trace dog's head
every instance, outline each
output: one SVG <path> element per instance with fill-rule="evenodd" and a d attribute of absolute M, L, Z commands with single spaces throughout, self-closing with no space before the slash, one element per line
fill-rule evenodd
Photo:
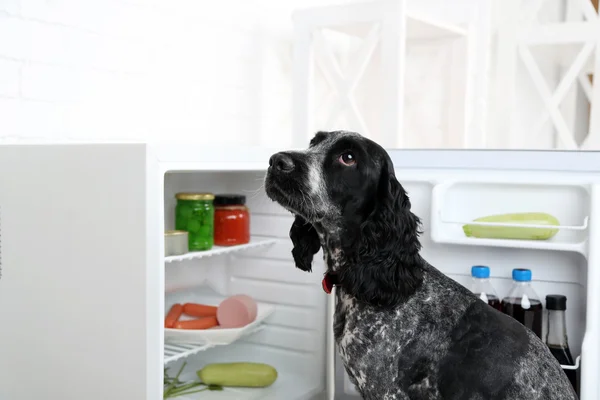
<path fill-rule="evenodd" d="M 396 179 L 392 162 L 386 151 L 376 143 L 354 132 L 318 132 L 312 140 L 307 150 L 276 153 L 271 157 L 265 183 L 266 192 L 269 197 L 297 216 L 289 234 L 294 244 L 293 255 L 297 267 L 310 272 L 313 257 L 322 244 L 315 226 L 335 236 L 344 260 L 338 272 L 341 283 L 345 289 L 362 299 L 383 305 L 394 302 L 406 294 L 404 288 L 412 289 L 418 283 L 420 271 L 413 273 L 420 246 L 418 239 L 419 219 L 410 212 L 410 201 L 404 189 Z"/>

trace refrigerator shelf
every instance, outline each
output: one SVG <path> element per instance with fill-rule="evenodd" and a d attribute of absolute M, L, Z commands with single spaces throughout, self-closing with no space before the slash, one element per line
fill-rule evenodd
<path fill-rule="evenodd" d="M 165 353 L 165 364 L 184 358 L 213 347 L 232 344 L 240 339 L 251 335 L 259 331 L 264 327 L 263 322 L 272 314 L 275 309 L 272 305 L 258 302 L 258 312 L 255 320 L 251 323 L 241 328 L 227 329 L 215 328 L 203 330 L 185 330 L 164 328 L 165 344 L 164 355 Z"/>
<path fill-rule="evenodd" d="M 229 254 L 241 251 L 269 245 L 276 243 L 277 239 L 261 238 L 252 237 L 249 243 L 241 245 L 223 247 L 221 246 L 214 246 L 211 250 L 191 252 L 181 255 L 165 257 L 165 263 L 179 262 L 184 261 L 197 259 L 220 255 Z"/>
<path fill-rule="evenodd" d="M 165 342 L 164 347 L 164 365 L 167 365 L 177 361 L 194 355 L 214 347 L 226 344 L 209 342 L 197 343 L 192 342 L 188 343 L 184 342 Z M 245 337 L 258 332 L 263 329 L 263 325 L 257 325 L 243 333 Z"/>
<path fill-rule="evenodd" d="M 306 400 L 315 398 L 315 396 L 323 392 L 324 389 L 319 381 L 310 378 L 303 374 L 282 370 L 275 365 L 278 371 L 278 375 L 277 379 L 271 386 L 264 388 L 257 388 L 225 387 L 223 391 L 205 391 L 188 395 L 184 395 L 176 398 L 182 400 L 283 400 Z M 184 381 L 197 379 L 194 373 L 184 373 L 182 379 Z"/>
<path fill-rule="evenodd" d="M 193 355 L 206 350 L 215 346 L 210 344 L 184 343 L 164 343 L 164 365 L 169 364 L 181 359 L 186 358 Z"/>
<path fill-rule="evenodd" d="M 258 302 L 257 316 L 253 322 L 241 328 L 231 328 L 225 329 L 217 327 L 209 329 L 197 330 L 176 329 L 164 328 L 165 336 L 165 341 L 171 343 L 204 343 L 218 345 L 225 345 L 233 343 L 242 337 L 254 332 L 257 327 L 274 312 L 275 307 L 269 304 Z M 183 316 L 182 320 L 190 318 Z"/>

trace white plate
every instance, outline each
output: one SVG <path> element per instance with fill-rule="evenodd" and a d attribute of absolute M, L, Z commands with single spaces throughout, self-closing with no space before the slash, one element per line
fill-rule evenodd
<path fill-rule="evenodd" d="M 203 330 L 192 330 L 165 328 L 165 342 L 174 343 L 195 343 L 211 345 L 226 345 L 232 343 L 240 338 L 257 330 L 262 322 L 273 312 L 275 307 L 271 305 L 262 303 L 257 303 L 257 317 L 253 322 L 241 328 L 232 328 L 226 329 L 217 327 Z M 190 319 L 183 315 L 181 320 Z"/>

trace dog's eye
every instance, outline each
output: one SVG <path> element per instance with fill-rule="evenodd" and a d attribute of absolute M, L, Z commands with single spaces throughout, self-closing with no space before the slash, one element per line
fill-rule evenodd
<path fill-rule="evenodd" d="M 344 152 L 339 158 L 339 162 L 346 166 L 351 166 L 355 164 L 356 160 L 354 154 L 351 152 Z"/>

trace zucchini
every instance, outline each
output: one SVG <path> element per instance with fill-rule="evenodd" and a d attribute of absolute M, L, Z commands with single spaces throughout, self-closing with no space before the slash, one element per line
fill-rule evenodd
<path fill-rule="evenodd" d="M 531 240 L 547 240 L 553 237 L 559 230 L 551 227 L 560 225 L 557 218 L 547 213 L 535 212 L 528 213 L 513 213 L 494 215 L 478 218 L 473 221 L 478 222 L 493 222 L 517 224 L 530 225 L 548 225 L 548 228 L 516 227 L 492 226 L 487 226 L 467 224 L 462 226 L 466 237 L 504 239 Z"/>
<path fill-rule="evenodd" d="M 217 385 L 231 387 L 268 387 L 276 381 L 278 375 L 276 369 L 269 365 L 260 363 L 238 362 L 240 363 L 221 363 L 209 364 L 197 371 L 197 375 L 202 382 L 207 385 Z"/>

